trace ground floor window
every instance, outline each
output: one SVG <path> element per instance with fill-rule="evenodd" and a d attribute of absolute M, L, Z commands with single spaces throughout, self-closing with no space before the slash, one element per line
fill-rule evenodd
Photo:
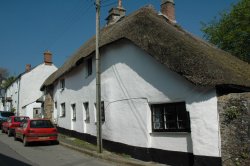
<path fill-rule="evenodd" d="M 65 117 L 66 115 L 66 114 L 65 111 L 66 113 L 65 107 L 65 103 L 61 103 L 60 116 L 61 117 Z"/>
<path fill-rule="evenodd" d="M 72 120 L 74 120 L 75 122 L 76 118 L 76 104 L 72 104 L 71 106 L 72 112 Z"/>
<path fill-rule="evenodd" d="M 83 103 L 83 107 L 85 112 L 85 122 L 88 123 L 90 122 L 89 107 L 89 103 L 88 102 L 84 102 L 86 103 Z"/>
<path fill-rule="evenodd" d="M 105 122 L 105 114 L 104 101 L 101 101 L 100 110 L 101 108 L 101 118 L 102 122 Z M 96 108 L 96 102 L 95 105 L 95 111 L 97 111 Z"/>
<path fill-rule="evenodd" d="M 174 103 L 169 103 L 157 104 L 153 104 L 151 105 L 152 117 L 152 130 L 155 132 L 190 132 L 190 121 L 189 112 L 186 111 L 186 106 L 185 102 L 178 102 Z"/>

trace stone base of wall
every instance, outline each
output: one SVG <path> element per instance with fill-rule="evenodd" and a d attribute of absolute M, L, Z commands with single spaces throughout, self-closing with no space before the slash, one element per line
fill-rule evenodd
<path fill-rule="evenodd" d="M 220 124 L 221 140 L 221 146 L 222 164 L 226 166 L 250 166 L 250 93 L 243 93 L 239 94 L 230 94 L 218 97 L 218 107 L 220 119 Z"/>

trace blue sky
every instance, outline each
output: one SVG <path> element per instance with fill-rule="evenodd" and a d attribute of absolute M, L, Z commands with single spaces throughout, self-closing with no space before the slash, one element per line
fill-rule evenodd
<path fill-rule="evenodd" d="M 31 64 L 33 67 L 42 63 L 43 61 L 43 52 L 46 50 L 50 50 L 53 54 L 53 61 L 56 66 L 60 67 L 81 45 L 95 34 L 95 11 L 94 0 L 0 0 L 0 66 L 9 70 L 10 75 L 17 75 L 23 72 L 26 64 Z M 199 37 L 202 37 L 201 26 L 201 22 L 208 22 L 222 11 L 230 9 L 231 4 L 235 4 L 239 0 L 175 0 L 176 19 L 179 25 L 183 27 L 186 30 Z M 156 10 L 159 11 L 161 0 L 123 0 L 123 7 L 127 10 L 126 14 L 129 14 L 142 7 L 149 4 L 153 5 Z M 108 10 L 112 7 L 117 7 L 117 0 L 103 0 L 101 11 L 101 26 L 105 26 L 105 19 L 108 14 Z"/>

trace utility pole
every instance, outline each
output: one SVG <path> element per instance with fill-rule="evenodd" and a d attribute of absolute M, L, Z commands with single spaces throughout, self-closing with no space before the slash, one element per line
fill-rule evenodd
<path fill-rule="evenodd" d="M 96 113 L 97 123 L 97 151 L 98 153 L 102 153 L 102 130 L 101 113 L 101 87 L 100 70 L 100 60 L 99 47 L 99 43 L 100 25 L 100 0 L 96 0 L 96 109 L 97 115 Z"/>

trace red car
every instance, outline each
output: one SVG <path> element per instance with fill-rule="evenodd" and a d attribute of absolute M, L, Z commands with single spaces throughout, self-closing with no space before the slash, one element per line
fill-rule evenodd
<path fill-rule="evenodd" d="M 2 133 L 7 133 L 9 137 L 10 136 L 13 135 L 15 131 L 15 128 L 20 126 L 21 123 L 26 121 L 30 118 L 26 116 L 11 116 L 9 117 L 8 117 L 6 122 L 2 123 Z"/>
<path fill-rule="evenodd" d="M 55 143 L 58 143 L 58 132 L 57 130 L 49 119 L 29 119 L 20 126 L 15 129 L 15 133 L 14 138 L 15 140 L 20 139 L 23 141 L 24 146 L 27 146 L 29 143 L 34 142 L 42 142 L 47 141 Z"/>

